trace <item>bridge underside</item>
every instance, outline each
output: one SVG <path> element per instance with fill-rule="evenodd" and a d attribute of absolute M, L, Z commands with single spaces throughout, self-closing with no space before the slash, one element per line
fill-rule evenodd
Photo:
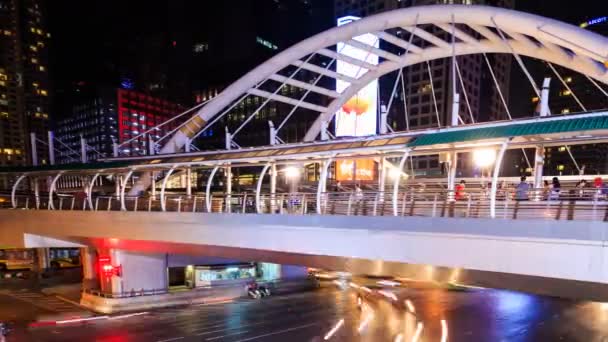
<path fill-rule="evenodd" d="M 3 241 L 12 240 L 17 247 L 49 247 L 76 244 L 149 253 L 170 253 L 212 256 L 314 267 L 370 275 L 399 277 L 420 280 L 517 290 L 555 296 L 601 301 L 608 301 L 608 283 L 605 276 L 606 251 L 601 222 L 561 222 L 493 220 L 471 220 L 406 217 L 380 217 L 278 216 L 246 215 L 228 217 L 219 214 L 128 213 L 34 212 L 0 211 Z M 534 232 L 529 231 L 531 226 L 536 227 Z"/>

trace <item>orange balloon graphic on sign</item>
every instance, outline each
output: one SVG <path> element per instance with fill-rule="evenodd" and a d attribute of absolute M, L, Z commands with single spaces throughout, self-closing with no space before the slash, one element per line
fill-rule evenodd
<path fill-rule="evenodd" d="M 360 96 L 355 96 L 349 100 L 342 106 L 342 110 L 347 114 L 354 112 L 358 116 L 363 114 L 367 112 L 370 106 L 370 101 L 359 97 Z"/>

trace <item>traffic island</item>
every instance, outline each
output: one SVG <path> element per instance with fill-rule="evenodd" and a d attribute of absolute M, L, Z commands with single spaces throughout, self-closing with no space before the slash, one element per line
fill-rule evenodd
<path fill-rule="evenodd" d="M 97 313 L 110 314 L 122 312 L 130 312 L 185 305 L 198 305 L 224 302 L 247 296 L 245 284 L 239 283 L 214 287 L 198 288 L 185 291 L 149 290 L 132 291 L 128 293 L 111 294 L 93 290 L 83 290 L 80 301 L 80 305 Z M 305 279 L 293 279 L 260 283 L 270 289 L 272 294 L 284 294 L 315 289 L 319 286 L 315 280 L 307 278 Z"/>

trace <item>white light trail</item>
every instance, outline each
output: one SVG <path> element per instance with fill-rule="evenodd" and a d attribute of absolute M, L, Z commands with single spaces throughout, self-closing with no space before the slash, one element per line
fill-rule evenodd
<path fill-rule="evenodd" d="M 373 313 L 369 313 L 365 318 L 360 324 L 357 330 L 360 333 L 364 330 L 371 321 L 373 318 Z"/>
<path fill-rule="evenodd" d="M 402 342 L 403 340 L 403 336 L 402 334 L 398 334 L 395 338 L 394 342 Z"/>
<path fill-rule="evenodd" d="M 446 320 L 441 320 L 441 327 L 442 331 L 441 342 L 447 342 L 448 336 L 448 329 Z"/>
<path fill-rule="evenodd" d="M 342 319 L 324 336 L 324 340 L 329 340 L 344 324 L 344 319 Z"/>
<path fill-rule="evenodd" d="M 415 313 L 415 308 L 412 302 L 408 299 L 403 302 L 405 303 L 407 307 L 410 312 Z"/>
<path fill-rule="evenodd" d="M 382 290 L 381 289 L 378 293 L 394 301 L 397 301 L 398 299 L 394 293 Z"/>
<path fill-rule="evenodd" d="M 423 323 L 421 322 L 420 321 L 417 325 L 415 333 L 412 338 L 412 342 L 417 342 L 419 339 L 422 333 L 423 327 Z"/>

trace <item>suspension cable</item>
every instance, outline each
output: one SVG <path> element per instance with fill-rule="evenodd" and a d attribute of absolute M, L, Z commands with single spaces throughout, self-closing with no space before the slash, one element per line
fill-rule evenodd
<path fill-rule="evenodd" d="M 405 93 L 404 73 L 402 71 L 401 76 L 401 84 L 403 101 L 404 111 L 404 117 L 406 129 L 406 131 L 410 131 L 409 124 L 409 119 L 407 107 L 407 101 Z M 403 69 L 404 68 L 400 69 L 403 70 Z"/>
<path fill-rule="evenodd" d="M 213 120 L 208 123 L 200 130 L 190 139 L 192 141 L 202 134 L 204 132 L 210 127 L 225 116 L 225 115 L 235 107 L 248 96 L 250 95 L 246 93 L 246 94 L 243 95 L 230 106 L 219 115 L 215 116 Z M 257 84 L 254 88 L 258 88 Z"/>
<path fill-rule="evenodd" d="M 287 80 L 280 85 L 272 94 L 272 95 L 265 99 L 265 101 L 252 113 L 247 118 L 231 135 L 233 139 L 234 138 L 262 109 L 271 101 L 273 96 L 279 93 L 287 83 L 289 80 L 293 79 L 298 72 L 302 69 L 302 65 L 307 64 L 317 53 L 312 53 L 301 65 L 297 67 L 295 71 L 291 73 Z"/>
<path fill-rule="evenodd" d="M 564 87 L 568 90 L 570 94 L 575 100 L 581 108 L 583 111 L 587 111 L 586 107 L 583 104 L 562 77 L 560 73 L 556 70 L 552 63 L 547 63 L 547 64 L 555 75 L 556 75 Z"/>
<path fill-rule="evenodd" d="M 495 75 L 493 71 L 493 69 L 486 54 L 487 53 L 483 53 L 484 58 L 486 63 L 488 67 L 493 80 L 496 88 L 497 88 L 499 95 L 499 96 L 504 107 L 509 120 L 513 120 L 508 106 L 499 84 Z"/>
<path fill-rule="evenodd" d="M 295 112 L 299 106 L 301 104 L 311 91 L 309 88 L 299 100 L 297 105 L 293 107 L 286 117 L 284 118 L 275 131 L 277 135 L 280 130 L 286 123 L 289 119 Z M 336 58 L 332 58 L 332 59 L 325 68 L 325 70 L 329 70 L 333 65 L 336 62 Z M 323 75 L 324 74 L 319 74 L 311 85 L 316 86 L 318 82 L 322 79 Z M 343 50 L 346 45 L 347 44 L 343 44 L 339 51 L 337 51 L 338 54 Z"/>
<path fill-rule="evenodd" d="M 575 166 L 579 173 L 580 174 L 581 174 L 581 170 L 582 171 L 577 162 L 572 153 L 571 154 L 570 146 L 566 145 L 565 144 L 566 151 L 567 151 Z"/>
<path fill-rule="evenodd" d="M 502 30 L 498 26 L 493 17 L 490 18 L 494 24 L 496 29 L 500 36 L 502 40 L 508 47 L 511 53 L 515 58 L 519 65 L 522 69 L 528 79 L 534 90 L 539 99 L 541 95 L 538 87 L 531 76 L 519 54 L 517 54 L 511 45 L 506 38 Z"/>
<path fill-rule="evenodd" d="M 607 97 L 608 97 L 608 92 L 601 87 L 594 79 L 587 75 L 585 75 L 588 80 L 596 87 Z"/>
<path fill-rule="evenodd" d="M 438 127 L 441 127 L 441 123 L 438 108 L 433 82 L 432 78 L 432 74 L 429 61 L 426 61 L 429 78 L 430 85 L 431 87 L 433 102 L 438 125 Z"/>
<path fill-rule="evenodd" d="M 387 114 L 390 113 L 390 109 L 396 92 L 398 86 L 398 82 L 401 80 L 402 89 L 403 93 L 405 93 L 403 77 L 403 68 L 400 68 L 399 72 L 395 80 L 387 108 Z M 414 24 L 414 28 L 411 33 L 404 54 L 403 53 L 404 59 L 408 55 L 411 45 L 414 34 L 417 28 L 417 22 L 418 18 L 417 16 Z M 405 94 L 403 98 L 404 104 L 404 108 L 405 116 L 406 120 L 407 130 L 409 130 L 409 123 L 407 120 L 407 108 L 405 102 Z"/>
<path fill-rule="evenodd" d="M 469 100 L 462 76 L 460 68 L 455 56 L 454 60 L 455 60 L 456 69 L 460 83 L 462 91 L 463 92 L 465 101 L 471 120 L 472 123 L 476 123 L 474 118 Z"/>
<path fill-rule="evenodd" d="M 387 115 L 391 112 L 390 111 L 394 98 L 399 82 L 403 72 L 403 69 L 401 68 L 398 73 L 394 83 L 387 107 L 387 111 L 386 109 Z"/>

